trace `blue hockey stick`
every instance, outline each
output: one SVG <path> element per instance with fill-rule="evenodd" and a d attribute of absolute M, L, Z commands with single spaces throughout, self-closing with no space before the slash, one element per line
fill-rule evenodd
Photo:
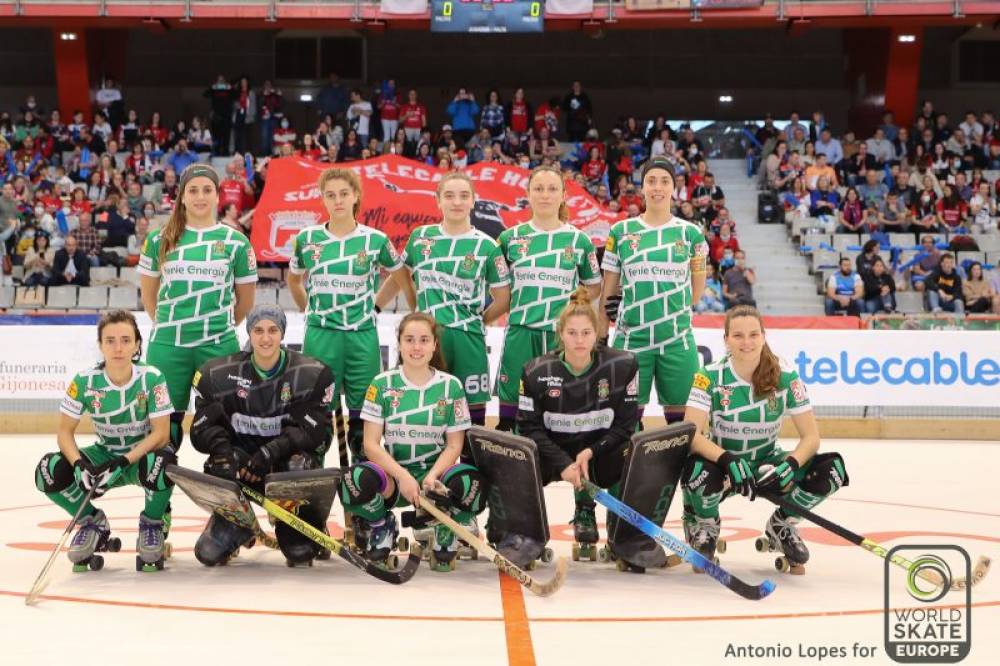
<path fill-rule="evenodd" d="M 731 590 L 745 598 L 753 600 L 763 599 L 775 590 L 775 584 L 767 579 L 757 586 L 751 585 L 730 574 L 723 568 L 705 557 L 699 552 L 676 538 L 630 507 L 589 481 L 584 480 L 585 490 L 598 502 L 627 522 L 679 556 L 685 561 L 701 569 Z"/>

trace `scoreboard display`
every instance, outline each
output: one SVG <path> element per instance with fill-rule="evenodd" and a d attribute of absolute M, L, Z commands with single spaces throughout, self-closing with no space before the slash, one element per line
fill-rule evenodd
<path fill-rule="evenodd" d="M 466 33 L 509 33 L 544 32 L 544 2 L 540 0 L 432 0 L 431 32 Z"/>

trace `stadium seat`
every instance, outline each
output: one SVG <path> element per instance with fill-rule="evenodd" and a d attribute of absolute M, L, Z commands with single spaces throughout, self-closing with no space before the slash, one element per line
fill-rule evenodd
<path fill-rule="evenodd" d="M 280 281 L 282 278 L 282 268 L 262 267 L 257 270 L 258 279 L 262 281 L 266 280 L 269 281 Z"/>
<path fill-rule="evenodd" d="M 122 267 L 119 271 L 119 279 L 123 281 L 139 287 L 140 281 L 140 276 L 135 267 Z"/>
<path fill-rule="evenodd" d="M 916 314 L 924 312 L 923 301 L 923 293 L 912 291 L 898 292 L 897 290 L 896 295 L 897 307 L 898 311 L 904 314 Z"/>
<path fill-rule="evenodd" d="M 133 286 L 125 287 L 113 287 L 109 290 L 108 303 L 108 308 L 129 310 L 130 311 L 139 309 L 138 290 Z"/>
<path fill-rule="evenodd" d="M 2 286 L 0 289 L 0 308 L 8 308 L 13 305 L 15 297 L 15 288 L 12 286 Z"/>
<path fill-rule="evenodd" d="M 255 300 L 255 305 L 273 305 L 278 303 L 278 290 L 272 287 L 259 287 L 256 289 Z"/>
<path fill-rule="evenodd" d="M 13 265 L 12 270 L 11 277 L 16 280 L 20 280 L 23 281 L 24 277 L 24 269 L 23 265 Z"/>
<path fill-rule="evenodd" d="M 46 302 L 46 306 L 52 308 L 58 308 L 71 309 L 76 307 L 77 303 L 77 286 L 55 286 L 49 287 Z"/>
<path fill-rule="evenodd" d="M 97 286 L 99 287 L 81 287 L 79 290 L 77 307 L 85 309 L 102 309 L 107 307 L 108 303 L 108 287 Z"/>
<path fill-rule="evenodd" d="M 894 247 L 898 247 L 908 249 L 914 247 L 916 243 L 914 233 L 905 233 L 893 232 L 888 234 L 890 243 Z"/>
<path fill-rule="evenodd" d="M 18 308 L 33 309 L 43 307 L 45 303 L 45 289 L 40 287 L 16 287 L 14 307 Z"/>
<path fill-rule="evenodd" d="M 851 246 L 860 246 L 861 244 L 858 233 L 839 233 L 833 235 L 832 245 L 837 251 L 842 251 Z"/>
<path fill-rule="evenodd" d="M 117 278 L 117 269 L 113 266 L 99 266 L 90 268 L 90 280 L 92 285 L 105 285 L 113 283 Z"/>

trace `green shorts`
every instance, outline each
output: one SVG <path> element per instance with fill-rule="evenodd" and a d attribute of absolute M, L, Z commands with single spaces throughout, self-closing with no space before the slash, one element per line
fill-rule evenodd
<path fill-rule="evenodd" d="M 519 386 L 524 366 L 534 358 L 558 349 L 558 341 L 555 331 L 512 325 L 506 330 L 498 375 L 494 391 L 501 403 L 514 404 L 518 403 Z"/>
<path fill-rule="evenodd" d="M 699 370 L 699 357 L 693 335 L 689 333 L 686 348 L 683 341 L 658 350 L 637 352 L 639 383 L 638 405 L 645 405 L 649 403 L 650 391 L 654 381 L 660 406 L 686 406 L 695 372 Z M 620 350 L 624 342 L 624 336 L 616 336 L 612 346 Z"/>
<path fill-rule="evenodd" d="M 462 384 L 469 405 L 480 405 L 488 402 L 490 398 L 489 368 L 484 335 L 440 326 L 441 334 L 440 344 L 447 372 L 455 376 Z"/>
<path fill-rule="evenodd" d="M 146 356 L 146 362 L 160 370 L 165 378 L 174 410 L 180 412 L 188 411 L 192 382 L 195 372 L 206 362 L 217 357 L 234 354 L 240 351 L 238 340 L 234 335 L 230 339 L 222 341 L 214 345 L 207 345 L 195 347 L 184 347 L 154 342 L 149 343 Z"/>
<path fill-rule="evenodd" d="M 375 376 L 382 371 L 381 351 L 376 327 L 359 330 L 344 330 L 323 328 L 318 326 L 307 326 L 303 346 L 303 353 L 320 361 L 329 367 L 334 377 L 336 393 L 339 402 L 339 395 L 345 395 L 348 410 L 359 410 L 363 408 L 365 392 Z"/>

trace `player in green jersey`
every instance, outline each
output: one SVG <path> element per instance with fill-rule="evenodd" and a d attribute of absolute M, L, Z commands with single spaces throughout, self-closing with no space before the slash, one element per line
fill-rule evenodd
<path fill-rule="evenodd" d="M 171 416 L 171 440 L 175 449 L 179 447 L 183 436 L 181 424 L 189 402 L 192 379 L 196 370 L 209 359 L 239 352 L 235 329 L 253 306 L 257 278 L 255 254 L 246 236 L 218 222 L 218 175 L 209 165 L 193 163 L 182 172 L 179 184 L 180 200 L 165 226 L 149 234 L 143 246 L 138 267 L 143 307 L 154 324 L 146 360 L 165 374 L 175 412 Z"/>
<path fill-rule="evenodd" d="M 108 489 L 125 485 L 141 486 L 145 494 L 145 506 L 140 516 L 137 548 L 140 568 L 161 568 L 164 554 L 164 536 L 170 525 L 165 521 L 173 486 L 165 474 L 166 465 L 176 462 L 175 452 L 169 447 L 169 418 L 172 408 L 165 378 L 156 368 L 138 361 L 141 354 L 141 335 L 134 316 L 126 311 L 112 311 L 103 316 L 98 325 L 98 341 L 103 362 L 74 376 L 61 403 L 57 439 L 60 452 L 45 454 L 35 472 L 36 486 L 51 500 L 72 515 L 78 512 L 92 487 L 96 498 Z M 103 511 L 89 504 L 84 508 L 69 550 L 69 558 L 77 568 L 85 568 L 96 551 L 107 550 L 110 533 L 108 521 Z M 97 436 L 97 443 L 80 449 L 74 434 L 84 413 L 89 413 Z"/>
<path fill-rule="evenodd" d="M 367 460 L 350 468 L 342 483 L 341 494 L 342 504 L 352 515 L 355 531 L 369 558 L 376 561 L 385 559 L 393 548 L 398 531 L 392 507 L 410 504 L 419 507 L 420 489 L 432 490 L 438 480 L 447 487 L 453 500 L 451 511 L 460 523 L 473 527 L 476 514 L 484 509 L 486 496 L 485 479 L 474 466 L 458 463 L 470 422 L 465 394 L 458 379 L 442 370 L 440 327 L 430 315 L 419 311 L 403 317 L 398 328 L 399 362 L 397 368 L 378 374 L 366 392 L 362 417 L 365 421 L 364 444 Z M 437 568 L 448 569 L 458 553 L 454 533 L 439 523 L 434 527 L 432 561 Z"/>
<path fill-rule="evenodd" d="M 804 384 L 794 369 L 781 362 L 768 347 L 760 314 L 752 306 L 736 306 L 727 312 L 724 337 L 728 355 L 695 373 L 684 418 L 698 427 L 682 477 L 684 498 L 684 526 L 689 542 L 709 558 L 713 557 L 720 529 L 719 504 L 729 494 L 739 493 L 753 498 L 755 492 L 782 493 L 794 505 L 810 510 L 849 482 L 842 456 L 833 452 L 818 454 L 820 443 L 818 428 Z M 798 516 L 779 507 L 771 516 L 765 528 L 767 550 L 782 550 L 793 571 L 800 574 L 809 554 L 797 531 Z M 776 445 L 785 415 L 791 416 L 800 440 L 790 454 Z"/>
<path fill-rule="evenodd" d="M 511 305 L 495 391 L 500 401 L 498 430 L 513 430 L 517 415 L 518 386 L 525 364 L 536 357 L 555 351 L 559 348 L 555 324 L 578 284 L 585 284 L 595 302 L 600 292 L 601 275 L 593 245 L 584 233 L 567 223 L 568 209 L 565 203 L 565 186 L 558 168 L 540 165 L 530 173 L 527 188 L 533 219 L 501 232 L 498 241 L 511 274 Z"/>
<path fill-rule="evenodd" d="M 497 243 L 487 235 L 473 227 L 470 220 L 475 201 L 475 191 L 470 177 L 460 172 L 450 172 L 443 177 L 437 186 L 437 201 L 443 215 L 443 223 L 417 227 L 411 234 L 402 258 L 409 271 L 398 274 L 405 280 L 410 275 L 415 283 L 417 309 L 432 315 L 441 326 L 441 351 L 448 370 L 460 380 L 467 396 L 472 424 L 483 425 L 490 392 L 489 372 L 484 328 L 506 312 L 510 303 L 508 267 Z M 386 293 L 379 298 L 390 299 L 400 286 L 395 282 L 386 285 Z M 493 302 L 486 308 L 487 288 Z"/>
<path fill-rule="evenodd" d="M 333 373 L 337 392 L 334 403 L 339 405 L 341 393 L 345 396 L 349 412 L 348 435 L 352 454 L 356 460 L 362 451 L 363 429 L 361 414 L 365 391 L 382 367 L 375 315 L 389 299 L 383 293 L 381 301 L 376 300 L 380 267 L 394 273 L 403 265 L 388 237 L 382 232 L 356 222 L 362 199 L 361 181 L 356 173 L 348 169 L 328 169 L 320 175 L 319 188 L 329 219 L 325 224 L 307 227 L 296 235 L 288 282 L 290 291 L 299 308 L 307 313 L 303 352 L 327 365 Z"/>
<path fill-rule="evenodd" d="M 605 270 L 601 314 L 621 286 L 622 296 L 618 312 L 613 347 L 636 353 L 639 364 L 639 410 L 649 401 L 651 386 L 655 383 L 658 399 L 668 423 L 679 421 L 683 416 L 691 376 L 699 367 L 697 351 L 691 325 L 691 308 L 700 298 L 705 286 L 705 264 L 708 248 L 700 227 L 670 214 L 675 175 L 671 163 L 664 159 L 652 158 L 642 168 L 642 188 L 646 209 L 642 215 L 615 223 L 610 232 L 602 264 Z"/>

